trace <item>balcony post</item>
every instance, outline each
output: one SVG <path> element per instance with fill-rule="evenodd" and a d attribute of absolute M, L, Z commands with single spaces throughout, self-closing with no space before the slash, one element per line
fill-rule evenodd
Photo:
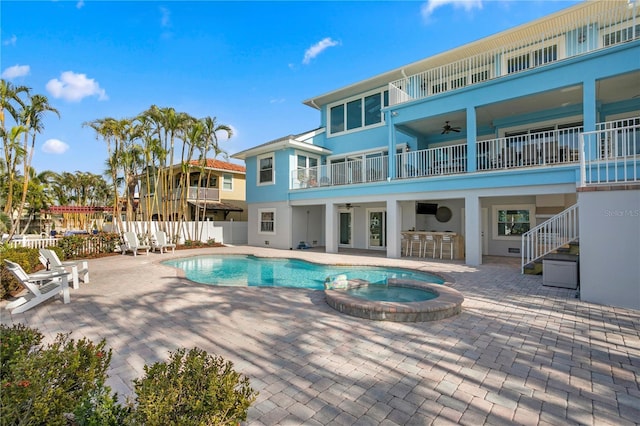
<path fill-rule="evenodd" d="M 385 113 L 385 119 L 388 124 L 388 159 L 387 161 L 388 165 L 388 169 L 387 182 L 395 178 L 396 174 L 396 149 L 395 126 L 393 120 L 394 114 L 398 113 L 394 111 L 388 110 Z"/>
<path fill-rule="evenodd" d="M 591 132 L 596 130 L 597 117 L 596 92 L 596 81 L 592 78 L 585 78 L 583 85 L 583 132 Z M 597 151 L 597 137 L 590 137 L 588 140 L 590 146 L 585 146 L 583 152 L 590 157 L 585 160 L 596 160 L 599 153 Z"/>
<path fill-rule="evenodd" d="M 466 131 L 467 147 L 466 170 L 469 172 L 473 172 L 477 170 L 477 154 L 476 137 L 477 133 L 476 124 L 476 111 L 474 106 L 467 107 L 466 116 L 466 121 L 467 133 Z"/>

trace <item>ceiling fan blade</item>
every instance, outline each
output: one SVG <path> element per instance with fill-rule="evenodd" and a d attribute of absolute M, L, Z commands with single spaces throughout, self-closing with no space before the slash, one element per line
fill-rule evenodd
<path fill-rule="evenodd" d="M 454 128 L 450 129 L 453 130 L 455 132 L 460 132 L 460 129 L 458 128 Z"/>
<path fill-rule="evenodd" d="M 444 130 L 440 133 L 442 134 L 446 134 L 447 132 L 448 134 L 447 129 L 443 129 Z"/>

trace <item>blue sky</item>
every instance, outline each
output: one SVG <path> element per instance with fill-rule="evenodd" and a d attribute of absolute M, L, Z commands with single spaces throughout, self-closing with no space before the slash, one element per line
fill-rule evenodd
<path fill-rule="evenodd" d="M 570 6 L 578 1 L 502 1 L 470 0 L 310 2 L 278 1 L 134 1 L 5 1 L 0 2 L 1 40 L 0 71 L 3 79 L 32 88 L 32 93 L 46 95 L 61 117 L 49 113 L 44 122 L 44 130 L 38 137 L 32 165 L 39 171 L 86 171 L 102 175 L 107 154 L 105 143 L 96 139 L 94 132 L 81 123 L 108 117 L 120 119 L 134 116 L 152 106 L 171 107 L 196 117 L 215 116 L 219 123 L 233 127 L 235 135 L 229 140 L 221 140 L 221 147 L 230 154 L 290 134 L 300 133 L 319 127 L 320 112 L 301 104 L 304 100 L 501 31 Z"/>

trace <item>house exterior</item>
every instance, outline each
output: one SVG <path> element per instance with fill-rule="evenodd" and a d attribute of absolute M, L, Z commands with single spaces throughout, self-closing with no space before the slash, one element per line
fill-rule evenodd
<path fill-rule="evenodd" d="M 162 185 L 158 185 L 159 197 L 156 198 L 162 202 L 155 203 L 151 201 L 155 192 L 155 185 L 147 185 L 143 177 L 140 187 L 140 207 L 142 211 L 149 209 L 156 220 L 165 211 L 177 211 L 176 205 L 186 196 L 187 207 L 184 212 L 185 221 L 205 220 L 220 221 L 247 221 L 247 211 L 245 197 L 246 188 L 245 167 L 240 165 L 215 159 L 206 159 L 206 163 L 202 166 L 196 160 L 189 162 L 184 172 L 182 165 L 174 165 L 171 175 L 174 182 L 170 197 L 164 197 L 162 193 Z M 185 195 L 183 191 L 183 182 L 188 182 Z M 185 179 L 184 173 L 189 174 Z"/>
<path fill-rule="evenodd" d="M 456 235 L 455 255 L 469 265 L 481 264 L 483 255 L 512 256 L 524 258 L 552 239 L 556 245 L 582 236 L 583 231 L 569 233 L 563 228 L 578 229 L 577 207 L 582 189 L 616 182 L 612 190 L 623 189 L 622 200 L 637 200 L 640 165 L 640 6 L 637 1 L 586 1 L 551 15 L 304 101 L 319 112 L 319 127 L 303 134 L 292 135 L 239 152 L 232 157 L 245 160 L 247 171 L 248 232 L 250 245 L 290 249 L 305 245 L 320 246 L 333 253 L 344 247 L 386 251 L 388 258 L 404 255 L 403 231 L 421 231 Z M 640 286 L 631 284 L 629 290 L 640 310 Z M 626 269 L 627 280 L 638 280 L 637 260 L 635 270 Z M 638 246 L 632 241 L 627 249 L 638 256 Z M 546 231 L 543 239 L 538 228 L 541 224 Z"/>

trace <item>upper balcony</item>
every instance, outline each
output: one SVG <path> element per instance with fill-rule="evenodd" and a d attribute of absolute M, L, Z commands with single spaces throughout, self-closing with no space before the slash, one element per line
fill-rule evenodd
<path fill-rule="evenodd" d="M 613 1 L 611 2 L 586 2 L 582 8 L 569 14 L 559 14 L 528 26 L 499 34 L 428 59 L 423 62 L 425 70 L 402 78 L 389 83 L 389 102 L 391 106 L 426 98 L 436 95 L 543 66 L 559 61 L 640 38 L 640 8 L 637 1 Z"/>
<path fill-rule="evenodd" d="M 187 201 L 220 201 L 219 190 L 218 188 L 207 188 L 194 186 L 190 186 L 187 190 L 186 197 Z M 169 200 L 180 200 L 182 197 L 182 190 L 183 189 L 179 188 L 173 191 L 173 195 Z M 154 194 L 146 194 L 145 197 L 154 196 Z"/>
<path fill-rule="evenodd" d="M 611 181 L 638 182 L 640 178 L 640 117 L 598 124 L 597 132 L 583 133 L 583 127 L 574 127 L 478 141 L 475 147 L 475 171 L 468 171 L 467 144 L 460 144 L 414 151 L 407 151 L 393 155 L 390 160 L 395 161 L 395 174 L 389 177 L 389 156 L 364 157 L 332 164 L 294 170 L 291 174 L 290 188 L 296 190 L 333 186 L 370 183 L 384 181 L 388 179 L 410 179 L 504 170 L 512 170 L 535 167 L 549 167 L 567 165 L 582 166 L 584 181 L 588 183 Z"/>

